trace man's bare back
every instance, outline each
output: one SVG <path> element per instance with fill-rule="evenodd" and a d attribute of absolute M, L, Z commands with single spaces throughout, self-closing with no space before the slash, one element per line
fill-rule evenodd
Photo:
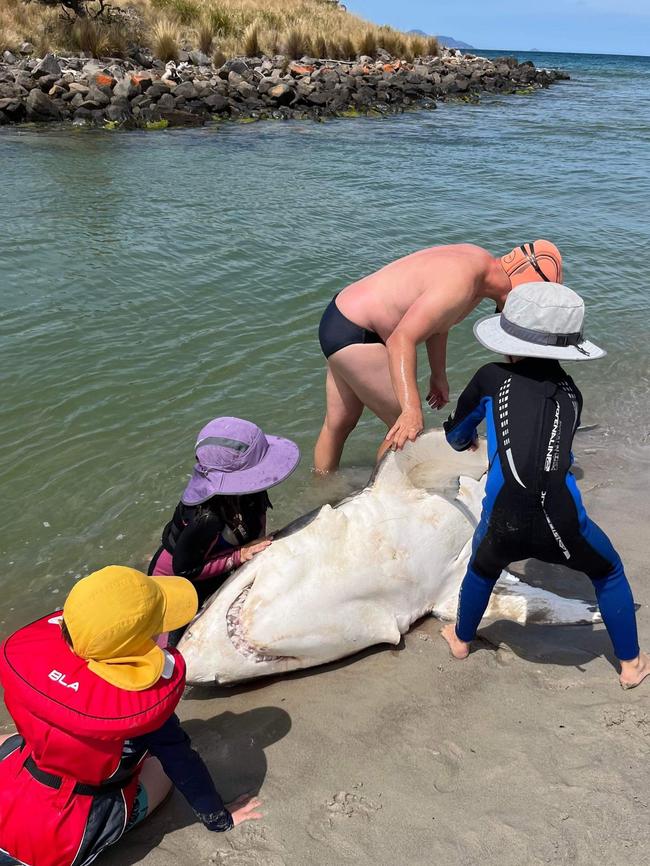
<path fill-rule="evenodd" d="M 485 250 L 472 244 L 460 244 L 428 248 L 399 259 L 350 285 L 337 296 L 337 306 L 348 319 L 379 334 L 385 342 L 414 303 L 426 292 L 443 292 L 453 294 L 453 307 L 459 311 L 458 322 L 474 309 L 483 297 L 478 294 L 496 260 Z M 505 293 L 510 290 L 510 282 L 500 267 L 499 279 L 503 280 Z"/>
<path fill-rule="evenodd" d="M 322 473 L 337 468 L 346 438 L 356 425 L 365 405 L 390 428 L 378 456 L 389 447 L 402 448 L 406 441 L 415 439 L 424 428 L 422 408 L 417 385 L 416 350 L 419 343 L 425 343 L 431 371 L 427 401 L 432 408 L 441 409 L 449 400 L 449 389 L 446 376 L 446 344 L 449 330 L 468 315 L 486 297 L 501 307 L 508 293 L 515 285 L 536 280 L 561 281 L 561 257 L 556 247 L 548 241 L 537 241 L 517 248 L 498 259 L 482 248 L 468 243 L 427 248 L 402 258 L 346 287 L 330 304 L 322 318 L 319 333 L 322 349 L 328 361 L 326 387 L 327 413 L 315 450 L 315 470 Z"/>

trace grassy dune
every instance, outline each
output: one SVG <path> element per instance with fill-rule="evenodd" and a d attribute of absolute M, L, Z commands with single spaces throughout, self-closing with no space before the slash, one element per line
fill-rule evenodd
<path fill-rule="evenodd" d="M 0 50 L 17 50 L 24 41 L 31 42 L 40 56 L 47 51 L 84 51 L 96 56 L 124 56 L 135 46 L 150 48 L 154 55 L 165 61 L 175 58 L 180 49 L 198 48 L 220 63 L 227 57 L 283 54 L 295 59 L 305 54 L 315 57 L 348 60 L 360 54 L 374 55 L 380 47 L 392 55 L 405 59 L 439 53 L 437 40 L 413 37 L 388 27 L 374 25 L 342 9 L 333 0 L 115 0 L 99 16 L 100 2 L 88 3 L 89 16 L 80 17 L 63 15 L 62 7 L 47 7 L 34 0 L 0 0 Z"/>

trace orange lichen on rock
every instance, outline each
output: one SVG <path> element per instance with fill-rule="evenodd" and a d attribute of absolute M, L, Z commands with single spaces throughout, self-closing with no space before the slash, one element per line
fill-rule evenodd
<path fill-rule="evenodd" d="M 312 73 L 316 68 L 312 65 L 303 65 L 293 63 L 295 64 L 291 64 L 290 69 L 291 72 L 297 75 L 308 75 Z"/>
<path fill-rule="evenodd" d="M 99 86 L 107 86 L 112 88 L 115 84 L 115 79 L 111 76 L 102 72 L 98 72 L 95 76 L 95 83 Z"/>

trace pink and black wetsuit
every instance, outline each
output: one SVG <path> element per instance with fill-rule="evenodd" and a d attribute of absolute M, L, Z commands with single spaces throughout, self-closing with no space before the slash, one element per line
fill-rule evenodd
<path fill-rule="evenodd" d="M 176 508 L 172 519 L 163 530 L 161 546 L 152 559 L 147 572 L 151 575 L 162 576 L 175 575 L 187 578 L 195 585 L 201 603 L 218 588 L 228 575 L 241 564 L 241 546 L 264 536 L 266 529 L 266 513 L 271 504 L 266 492 L 234 497 L 216 496 L 202 504 L 190 506 L 180 502 Z"/>

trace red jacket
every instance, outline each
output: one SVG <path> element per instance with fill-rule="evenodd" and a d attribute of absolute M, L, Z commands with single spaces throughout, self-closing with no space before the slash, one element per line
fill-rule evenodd
<path fill-rule="evenodd" d="M 139 693 L 115 687 L 89 670 L 86 662 L 71 651 L 61 634 L 60 615 L 51 614 L 23 628 L 8 638 L 0 648 L 0 679 L 5 691 L 5 703 L 25 744 L 0 762 L 0 848 L 30 866 L 69 866 L 75 861 L 93 805 L 106 792 L 118 788 L 125 801 L 125 821 L 133 806 L 138 772 L 120 781 L 119 773 L 124 741 L 156 730 L 170 717 L 181 698 L 185 682 L 185 667 L 181 656 L 173 650 L 174 668 L 172 676 Z"/>

